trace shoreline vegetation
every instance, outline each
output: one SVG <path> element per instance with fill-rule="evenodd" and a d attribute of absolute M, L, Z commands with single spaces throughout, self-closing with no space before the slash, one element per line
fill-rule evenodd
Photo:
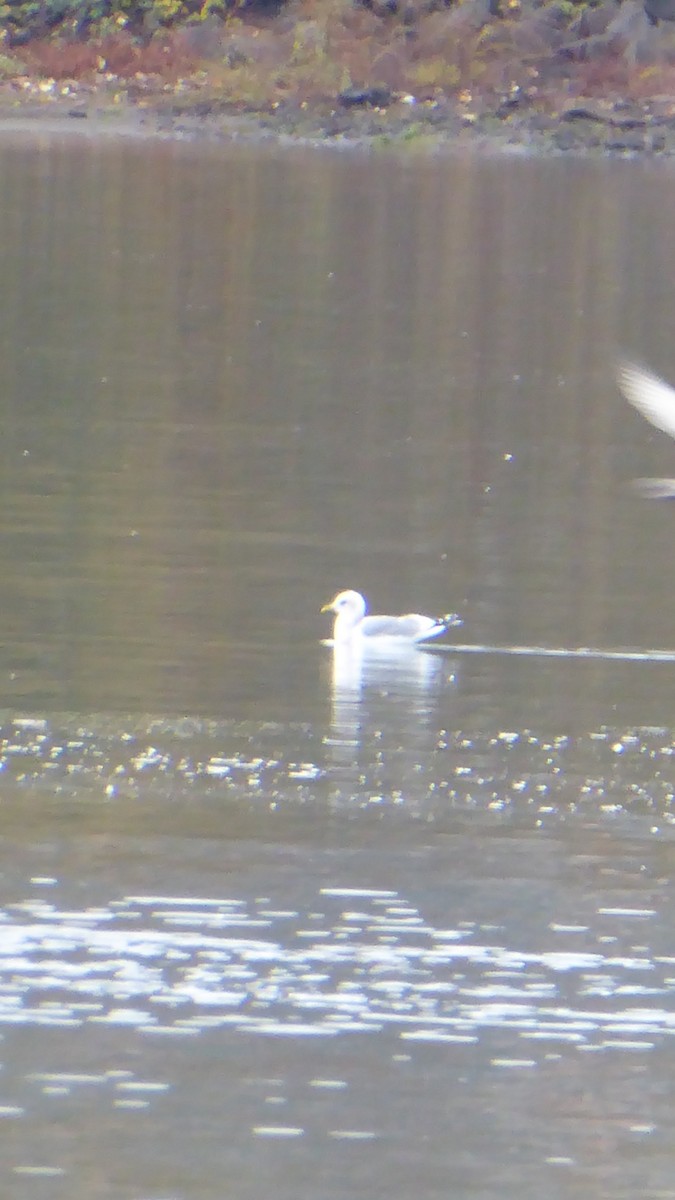
<path fill-rule="evenodd" d="M 278 138 L 338 145 L 393 145 L 432 150 L 447 147 L 510 147 L 534 151 L 675 155 L 675 0 L 290 0 L 286 4 L 262 0 L 246 5 L 217 0 L 122 0 L 116 5 L 103 0 L 46 0 L 41 4 L 0 3 L 0 128 L 17 128 L 21 119 L 99 131 L 251 139 Z"/>

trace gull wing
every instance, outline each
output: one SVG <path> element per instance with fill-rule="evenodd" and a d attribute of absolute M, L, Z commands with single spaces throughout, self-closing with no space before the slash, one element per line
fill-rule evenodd
<path fill-rule="evenodd" d="M 456 614 L 448 614 L 441 618 L 436 619 L 420 614 L 413 613 L 399 616 L 380 615 L 366 616 L 361 626 L 364 637 L 369 638 L 400 639 L 412 644 L 434 638 L 448 631 L 450 627 L 463 624 L 462 619 Z"/>
<path fill-rule="evenodd" d="M 401 638 L 409 641 L 413 641 L 422 636 L 428 636 L 431 630 L 436 624 L 432 619 L 418 614 L 407 614 L 399 616 L 379 615 L 366 616 L 361 624 L 364 637 Z"/>
<path fill-rule="evenodd" d="M 624 360 L 619 363 L 617 369 L 617 383 L 626 400 L 644 416 L 655 427 L 675 438 L 675 389 L 651 372 L 629 361 Z"/>

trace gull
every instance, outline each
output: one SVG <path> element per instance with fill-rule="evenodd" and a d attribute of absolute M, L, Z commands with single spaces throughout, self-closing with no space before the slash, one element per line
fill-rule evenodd
<path fill-rule="evenodd" d="M 619 388 L 624 396 L 651 424 L 675 438 L 675 390 L 666 382 L 648 370 L 631 362 L 624 360 L 619 363 L 617 369 L 617 380 Z M 642 478 L 633 481 L 635 489 L 644 497 L 653 499 L 675 498 L 675 478 Z"/>
<path fill-rule="evenodd" d="M 403 647 L 421 643 L 437 637 L 453 626 L 464 623 L 456 613 L 435 619 L 421 614 L 411 613 L 397 616 L 387 615 L 366 615 L 367 605 L 365 598 L 355 590 L 340 591 L 329 603 L 322 607 L 321 612 L 334 612 L 333 641 L 334 646 L 361 644 L 365 638 L 369 644 Z"/>

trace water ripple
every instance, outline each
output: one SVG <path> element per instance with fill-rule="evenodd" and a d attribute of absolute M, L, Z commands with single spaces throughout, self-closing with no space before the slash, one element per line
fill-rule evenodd
<path fill-rule="evenodd" d="M 405 744 L 374 728 L 362 731 L 360 743 L 351 749 L 348 763 L 335 749 L 334 739 L 308 727 L 198 720 L 84 718 L 64 715 L 49 721 L 40 717 L 4 717 L 0 713 L 0 779 L 16 788 L 46 788 L 50 795 L 103 801 L 197 797 L 267 811 L 303 810 L 365 812 L 387 810 L 408 818 L 436 819 L 450 810 L 499 816 L 513 812 L 535 824 L 560 812 L 594 811 L 608 817 L 622 811 L 648 815 L 669 826 L 675 822 L 675 786 L 672 781 L 673 735 L 669 728 L 625 729 L 603 728 L 577 736 L 543 737 L 527 730 L 474 734 L 421 727 Z"/>
<path fill-rule="evenodd" d="M 312 913 L 272 912 L 264 899 L 264 919 L 255 903 L 247 908 L 242 901 L 134 895 L 93 911 L 64 911 L 43 902 L 6 906 L 0 952 L 0 1024 L 50 1025 L 127 1024 L 144 1033 L 189 1035 L 218 1024 L 268 1036 L 302 1037 L 396 1030 L 403 1039 L 475 1041 L 490 1030 L 509 1030 L 528 1040 L 573 1044 L 583 1048 L 651 1046 L 657 1038 L 675 1033 L 675 1015 L 668 1008 L 673 989 L 672 959 L 566 949 L 526 952 L 481 939 L 480 929 L 437 930 L 396 893 L 327 887 L 313 899 Z M 569 940 L 570 934 L 551 927 L 551 939 Z M 400 922 L 401 910 L 411 915 L 407 923 Z M 307 924 L 317 925 L 312 939 Z"/>

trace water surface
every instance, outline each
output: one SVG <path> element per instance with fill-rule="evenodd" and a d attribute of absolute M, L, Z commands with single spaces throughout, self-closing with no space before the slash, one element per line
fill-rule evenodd
<path fill-rule="evenodd" d="M 637 501 L 626 484 L 634 475 L 672 474 L 675 449 L 618 398 L 610 367 L 619 347 L 675 378 L 669 328 L 675 261 L 667 165 L 349 154 L 36 137 L 0 143 L 0 302 L 2 710 L 0 714 L 0 1108 L 2 1196 L 130 1200 L 394 1197 L 665 1197 L 673 1195 L 673 662 L 649 654 L 673 650 L 674 510 Z M 378 609 L 464 612 L 457 640 L 486 648 L 474 655 L 446 648 L 343 662 L 319 642 L 330 630 L 318 609 L 342 586 L 359 587 Z M 513 646 L 628 651 L 645 657 L 542 657 L 493 653 Z"/>

